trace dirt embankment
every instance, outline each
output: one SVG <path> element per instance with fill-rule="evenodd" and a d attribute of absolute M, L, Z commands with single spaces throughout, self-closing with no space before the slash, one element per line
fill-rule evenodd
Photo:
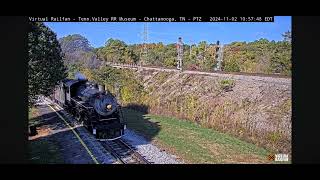
<path fill-rule="evenodd" d="M 229 133 L 248 141 L 257 144 L 275 152 L 291 153 L 291 79 L 278 78 L 228 75 L 204 75 L 186 73 L 170 72 L 163 72 L 152 70 L 145 70 L 136 72 L 143 84 L 147 94 L 144 103 L 148 108 L 150 113 L 172 116 L 189 120 L 207 127 L 216 129 L 222 132 Z"/>

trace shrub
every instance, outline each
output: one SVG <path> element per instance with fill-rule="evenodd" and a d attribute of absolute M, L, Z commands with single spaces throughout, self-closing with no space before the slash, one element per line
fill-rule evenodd
<path fill-rule="evenodd" d="M 228 91 L 232 90 L 232 86 L 233 88 L 235 84 L 234 80 L 226 79 L 225 80 L 221 80 L 220 83 L 220 88 L 223 90 Z"/>

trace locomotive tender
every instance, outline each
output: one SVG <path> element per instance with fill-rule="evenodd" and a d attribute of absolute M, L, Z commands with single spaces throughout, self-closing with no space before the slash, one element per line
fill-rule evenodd
<path fill-rule="evenodd" d="M 117 102 L 116 98 L 110 93 L 106 92 L 103 85 L 98 85 L 83 78 L 76 79 L 65 79 L 59 82 L 55 89 L 54 94 L 54 101 L 56 102 L 73 115 L 80 122 L 98 139 L 104 139 L 111 140 L 119 138 L 124 134 L 125 125 L 123 121 L 121 107 Z"/>

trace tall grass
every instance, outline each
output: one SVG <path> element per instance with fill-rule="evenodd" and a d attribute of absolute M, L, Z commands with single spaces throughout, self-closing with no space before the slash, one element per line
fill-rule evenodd
<path fill-rule="evenodd" d="M 165 95 L 159 96 L 156 91 L 160 91 L 158 87 L 167 81 L 171 76 L 163 72 L 155 74 L 152 78 L 151 85 L 147 88 L 143 86 L 143 82 L 139 78 L 137 74 L 129 70 L 117 70 L 117 75 L 114 79 L 102 72 L 98 73 L 100 75 L 90 75 L 97 81 L 106 83 L 109 87 L 113 87 L 115 82 L 121 82 L 120 93 L 120 102 L 124 105 L 136 104 L 142 107 L 151 114 L 162 115 L 174 117 L 181 119 L 185 119 L 198 124 L 204 127 L 212 128 L 218 131 L 234 135 L 242 139 L 266 148 L 271 151 L 276 152 L 291 153 L 291 122 L 281 120 L 283 116 L 287 115 L 291 108 L 291 99 L 289 99 L 277 107 L 270 109 L 268 113 L 271 116 L 265 121 L 256 120 L 251 114 L 259 114 L 255 103 L 246 99 L 239 101 L 227 99 L 213 101 L 209 101 L 202 97 L 204 94 L 194 94 L 181 91 L 168 98 L 167 95 L 171 93 L 165 86 L 162 90 Z M 236 83 L 234 80 L 224 79 L 226 80 L 216 81 L 217 89 L 209 88 L 207 92 L 217 91 L 217 96 L 224 92 L 232 90 Z M 192 81 L 192 77 L 183 78 L 179 74 L 177 82 L 179 80 L 183 81 L 174 88 L 181 90 Z M 115 70 L 108 70 L 108 72 L 115 72 Z M 99 71 L 106 71 L 106 68 Z"/>
<path fill-rule="evenodd" d="M 211 102 L 207 102 L 199 101 L 197 96 L 187 95 L 183 97 L 176 98 L 171 101 L 161 101 L 161 99 L 154 99 L 153 97 L 149 97 L 148 101 L 144 101 L 144 105 L 149 107 L 149 111 L 151 114 L 164 115 L 178 118 L 179 119 L 186 119 L 190 121 L 202 125 L 200 126 L 211 128 L 234 135 L 243 139 L 261 146 L 275 152 L 282 152 L 291 153 L 291 131 L 284 131 L 282 126 L 280 125 L 281 121 L 273 122 L 256 122 L 249 118 L 250 111 L 253 111 L 248 108 L 249 104 L 245 102 L 239 104 L 230 101 L 226 101 L 221 104 L 215 104 Z"/>

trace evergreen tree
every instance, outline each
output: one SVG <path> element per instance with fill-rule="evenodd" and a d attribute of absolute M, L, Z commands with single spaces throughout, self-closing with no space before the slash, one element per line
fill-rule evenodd
<path fill-rule="evenodd" d="M 29 26 L 28 39 L 28 98 L 29 106 L 32 106 L 34 104 L 37 95 L 43 95 L 47 96 L 51 94 L 57 82 L 58 81 L 66 77 L 66 69 L 63 63 L 62 57 L 61 48 L 54 32 L 52 31 L 42 23 L 36 22 L 30 22 Z"/>
<path fill-rule="evenodd" d="M 292 40 L 291 31 L 288 31 L 283 34 L 281 35 L 284 37 L 284 41 L 291 43 Z"/>

